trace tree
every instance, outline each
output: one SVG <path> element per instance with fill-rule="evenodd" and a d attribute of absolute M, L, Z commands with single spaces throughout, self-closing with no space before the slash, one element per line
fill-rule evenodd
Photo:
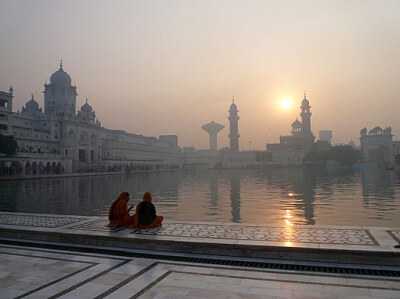
<path fill-rule="evenodd" d="M 19 148 L 18 145 L 13 136 L 7 136 L 0 134 L 0 153 L 4 154 L 7 156 L 11 156 L 15 155 Z"/>
<path fill-rule="evenodd" d="M 305 155 L 304 162 L 325 162 L 328 160 L 333 160 L 340 164 L 345 165 L 351 165 L 355 163 L 359 160 L 360 156 L 360 151 L 355 149 L 348 145 L 344 145 L 328 146 L 322 143 L 318 144 L 318 141 L 309 152 Z"/>

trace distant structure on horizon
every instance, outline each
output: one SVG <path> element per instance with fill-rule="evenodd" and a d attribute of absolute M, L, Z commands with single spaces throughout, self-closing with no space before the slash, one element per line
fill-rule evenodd
<path fill-rule="evenodd" d="M 383 166 L 391 166 L 393 165 L 395 146 L 394 148 L 393 142 L 392 127 L 387 127 L 384 129 L 378 126 L 375 127 L 367 132 L 367 128 L 364 127 L 360 132 L 361 156 L 364 162 L 369 162 L 376 163 Z"/>
<path fill-rule="evenodd" d="M 0 91 L 0 133 L 6 135 L 13 135 L 20 149 L 15 158 L 0 158 L 0 175 L 4 173 L 5 169 L 12 174 L 19 174 L 32 175 L 45 173 L 49 174 L 64 172 L 136 169 L 144 170 L 182 168 L 181 155 L 177 135 L 163 135 L 158 138 L 139 135 L 128 133 L 122 130 L 114 130 L 103 128 L 94 111 L 87 101 L 76 114 L 76 102 L 77 90 L 76 86 L 71 84 L 71 77 L 65 72 L 61 63 L 59 69 L 51 75 L 49 84 L 44 84 L 44 113 L 32 96 L 20 113 L 12 112 L 13 96 L 12 86 L 8 92 Z"/>
<path fill-rule="evenodd" d="M 331 144 L 332 134 L 332 130 L 321 130 L 323 131 L 319 131 L 319 140 L 329 142 L 327 143 Z"/>
<path fill-rule="evenodd" d="M 219 125 L 214 122 L 212 122 L 202 127 L 204 130 L 213 132 L 210 136 L 210 150 L 197 150 L 193 147 L 185 148 L 183 152 L 184 167 L 188 169 L 199 168 L 254 168 L 267 167 L 273 165 L 279 166 L 294 165 L 299 165 L 303 163 L 303 159 L 305 155 L 311 148 L 314 142 L 314 136 L 311 130 L 311 114 L 309 102 L 304 93 L 304 98 L 301 104 L 301 114 L 302 122 L 296 119 L 292 124 L 292 135 L 288 136 L 280 136 L 280 144 L 267 144 L 267 151 L 251 150 L 247 150 L 239 151 L 239 145 L 238 122 L 239 119 L 237 107 L 233 100 L 229 110 L 230 132 L 229 136 L 230 140 L 230 147 L 216 151 L 216 140 L 217 133 L 213 129 L 217 130 Z"/>
<path fill-rule="evenodd" d="M 234 104 L 234 99 L 232 99 L 232 103 L 230 107 L 228 120 L 230 121 L 230 132 L 229 136 L 230 142 L 230 151 L 233 152 L 239 152 L 239 138 L 240 136 L 238 132 L 238 122 L 240 118 L 237 113 L 239 112 L 235 103 Z"/>
<path fill-rule="evenodd" d="M 224 127 L 223 125 L 216 123 L 213 121 L 211 122 L 206 124 L 202 126 L 202 129 L 209 133 L 209 142 L 210 150 L 215 151 L 217 150 L 217 135 Z"/>
<path fill-rule="evenodd" d="M 302 120 L 301 122 L 297 119 L 291 124 L 292 128 L 291 135 L 285 136 L 280 136 L 280 143 L 272 144 L 266 144 L 267 151 L 273 152 L 277 152 L 287 150 L 299 150 L 306 151 L 310 149 L 314 142 L 315 137 L 311 130 L 311 116 L 312 114 L 310 110 L 311 107 L 305 93 L 304 94 L 304 98 L 301 103 L 300 107 L 301 111 L 300 115 Z"/>

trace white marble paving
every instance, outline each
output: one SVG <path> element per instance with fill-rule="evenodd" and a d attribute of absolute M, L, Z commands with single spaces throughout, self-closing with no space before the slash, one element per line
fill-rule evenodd
<path fill-rule="evenodd" d="M 42 298 L 61 295 L 61 298 L 93 298 L 97 296 L 108 298 L 128 298 L 135 296 L 142 298 L 267 298 L 271 296 L 279 298 L 308 298 L 312 296 L 323 298 L 335 298 L 357 296 L 368 298 L 400 298 L 400 278 L 381 278 L 356 276 L 344 277 L 340 275 L 277 270 L 262 270 L 247 268 L 200 265 L 191 263 L 178 263 L 144 259 L 117 258 L 105 255 L 101 256 L 66 252 L 54 250 L 46 250 L 4 245 L 0 247 L 0 264 L 7 266 L 0 269 L 0 290 L 1 298 L 14 298 L 19 296 L 29 298 Z"/>
<path fill-rule="evenodd" d="M 23 226 L 39 227 L 54 228 L 64 226 L 73 223 L 79 222 L 86 219 L 86 218 L 73 217 L 60 215 L 49 216 L 49 215 L 43 216 L 45 215 L 35 215 L 11 213 L 4 213 L 4 212 L 0 214 L 0 224 L 4 225 Z"/>
<path fill-rule="evenodd" d="M 108 220 L 104 217 L 89 217 L 57 215 L 44 215 L 0 212 L 0 225 L 25 228 L 30 230 L 34 228 L 49 232 L 49 228 L 59 231 L 67 230 L 84 232 L 89 235 L 101 233 L 113 234 L 123 237 L 129 237 L 129 234 L 143 238 L 149 238 L 156 237 L 161 240 L 169 240 L 177 237 L 183 241 L 187 240 L 203 242 L 205 239 L 214 242 L 219 242 L 227 244 L 231 242 L 257 242 L 276 242 L 290 244 L 309 244 L 304 247 L 322 244 L 331 245 L 367 246 L 374 247 L 384 246 L 392 247 L 400 242 L 400 230 L 396 228 L 356 227 L 291 225 L 290 227 L 246 224 L 193 222 L 166 221 L 162 227 L 144 230 L 136 230 L 120 228 L 111 231 L 107 226 Z"/>

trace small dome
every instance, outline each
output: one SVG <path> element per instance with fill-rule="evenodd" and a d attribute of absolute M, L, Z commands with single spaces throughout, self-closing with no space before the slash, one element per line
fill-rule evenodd
<path fill-rule="evenodd" d="M 230 106 L 230 111 L 237 111 L 237 105 L 233 102 Z"/>
<path fill-rule="evenodd" d="M 83 106 L 82 104 L 81 111 L 84 112 L 92 112 L 92 107 L 87 103 L 87 99 L 86 98 L 86 102 Z"/>
<path fill-rule="evenodd" d="M 33 110 L 31 109 L 35 110 L 38 110 L 39 109 L 39 105 L 34 99 L 32 94 L 32 98 L 26 103 L 26 109 Z"/>
<path fill-rule="evenodd" d="M 293 129 L 297 128 L 301 128 L 302 127 L 302 123 L 297 119 L 291 124 L 293 125 L 291 125 Z"/>
<path fill-rule="evenodd" d="M 71 83 L 71 77 L 64 71 L 62 67 L 62 63 L 61 62 L 59 70 L 52 74 L 50 78 L 50 82 L 53 84 L 64 85 L 70 85 Z"/>
<path fill-rule="evenodd" d="M 304 106 L 309 106 L 309 101 L 305 98 L 304 98 L 301 103 L 303 107 Z"/>

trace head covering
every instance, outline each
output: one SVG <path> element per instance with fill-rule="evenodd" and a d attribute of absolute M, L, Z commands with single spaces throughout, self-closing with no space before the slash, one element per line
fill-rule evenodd
<path fill-rule="evenodd" d="M 146 201 L 151 202 L 152 200 L 152 196 L 150 192 L 145 192 L 143 196 L 143 200 Z"/>
<path fill-rule="evenodd" d="M 123 200 L 129 201 L 127 200 L 129 200 L 129 193 L 127 192 L 123 192 L 119 195 L 118 200 L 124 199 Z"/>

